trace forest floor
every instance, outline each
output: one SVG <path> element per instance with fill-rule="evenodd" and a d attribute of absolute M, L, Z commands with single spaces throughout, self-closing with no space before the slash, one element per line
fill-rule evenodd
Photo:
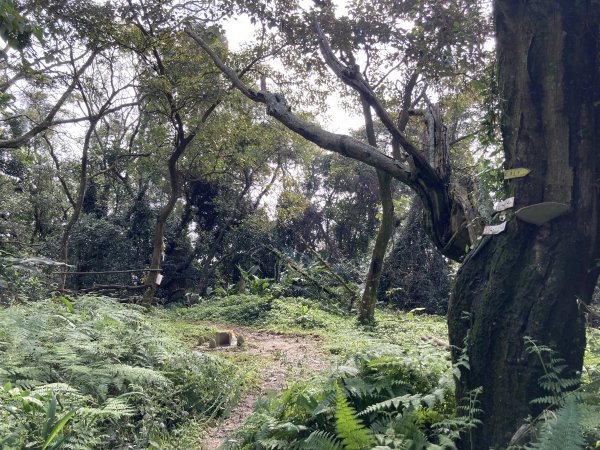
<path fill-rule="evenodd" d="M 0 309 L 0 448 L 42 447 L 50 442 L 44 434 L 49 422 L 60 416 L 73 419 L 50 437 L 67 440 L 74 448 L 162 448 L 166 450 L 196 449 L 212 450 L 228 440 L 253 449 L 257 439 L 283 448 L 297 439 L 319 439 L 325 449 L 328 442 L 341 445 L 332 411 L 346 407 L 336 399 L 342 384 L 348 392 L 357 392 L 368 401 L 380 400 L 381 382 L 405 379 L 420 381 L 413 391 L 428 398 L 446 391 L 452 371 L 446 339 L 447 330 L 444 318 L 415 311 L 406 312 L 377 309 L 375 325 L 358 326 L 354 317 L 328 304 L 301 297 L 274 298 L 266 295 L 234 295 L 206 299 L 195 306 L 145 309 L 102 296 L 84 295 L 76 298 L 56 297 Z M 589 330 L 585 377 L 591 381 L 600 367 L 600 331 Z M 225 329 L 244 337 L 244 344 L 210 349 L 206 342 Z M 304 428 L 315 424 L 307 419 L 316 415 L 324 421 L 319 429 Z M 441 389 L 422 389 L 436 379 Z"/>
<path fill-rule="evenodd" d="M 201 442 L 202 450 L 214 450 L 238 428 L 242 425 L 252 413 L 255 401 L 261 396 L 271 391 L 280 391 L 294 381 L 312 376 L 328 368 L 328 355 L 323 350 L 324 339 L 315 335 L 294 335 L 265 331 L 259 331 L 244 327 L 227 324 L 206 323 L 206 325 L 223 330 L 233 330 L 236 336 L 244 336 L 244 342 L 242 346 L 228 346 L 211 349 L 202 347 L 202 352 L 213 352 L 228 356 L 233 356 L 237 359 L 243 356 L 265 361 L 258 370 L 256 387 L 242 397 L 227 418 L 217 423 L 215 427 L 209 429 Z"/>

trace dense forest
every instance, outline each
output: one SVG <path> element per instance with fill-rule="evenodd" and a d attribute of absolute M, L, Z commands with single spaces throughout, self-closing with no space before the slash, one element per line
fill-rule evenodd
<path fill-rule="evenodd" d="M 597 282 L 600 271 L 600 3 L 596 0 L 348 0 L 110 0 L 0 0 L 0 448 L 12 449 L 378 449 L 600 449 L 600 339 Z"/>

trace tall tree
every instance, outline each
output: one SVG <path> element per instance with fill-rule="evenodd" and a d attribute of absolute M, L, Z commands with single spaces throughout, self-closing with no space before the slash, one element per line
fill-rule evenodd
<path fill-rule="evenodd" d="M 596 188 L 600 167 L 597 151 L 600 141 L 600 4 L 583 0 L 539 2 L 496 0 L 494 9 L 502 118 L 502 131 L 506 169 L 523 167 L 532 170 L 527 177 L 504 182 L 506 195 L 515 198 L 515 210 L 548 201 L 568 205 L 568 214 L 537 226 L 509 216 L 507 231 L 497 236 L 485 238 L 476 251 L 467 256 L 458 275 L 451 301 L 448 318 L 451 344 L 455 345 L 454 360 L 464 350 L 469 357 L 470 369 L 459 382 L 458 396 L 471 389 L 482 386 L 481 406 L 484 411 L 484 427 L 474 437 L 473 448 L 500 447 L 507 442 L 524 417 L 537 411 L 529 402 L 545 393 L 538 384 L 543 368 L 527 353 L 523 337 L 528 336 L 556 350 L 569 368 L 562 373 L 566 377 L 580 375 L 585 347 L 585 331 L 580 302 L 589 303 L 598 276 L 599 238 L 599 196 Z"/>
<path fill-rule="evenodd" d="M 81 149 L 82 153 L 77 193 L 74 197 L 65 186 L 65 193 L 72 202 L 73 211 L 64 229 L 60 245 L 60 260 L 65 264 L 59 286 L 60 290 L 65 287 L 68 256 L 69 238 L 74 227 L 79 219 L 84 203 L 89 182 L 89 159 L 94 137 L 97 137 L 97 125 L 109 112 L 132 106 L 130 102 L 123 102 L 115 108 L 114 103 L 119 100 L 120 94 L 132 86 L 128 83 L 119 86 L 112 59 L 108 59 L 108 64 L 97 64 L 94 79 L 94 86 L 85 86 L 84 82 L 78 81 L 78 91 L 81 96 L 86 115 L 90 118 Z M 50 144 L 49 149 L 56 164 L 57 160 Z"/>
<path fill-rule="evenodd" d="M 427 226 L 435 244 L 446 256 L 459 260 L 464 259 L 452 297 L 448 319 L 454 361 L 466 355 L 471 367 L 457 382 L 458 400 L 472 390 L 481 387 L 482 425 L 464 438 L 464 448 L 503 448 L 525 417 L 536 412 L 530 401 L 544 393 L 537 382 L 544 370 L 528 352 L 523 337 L 528 336 L 555 349 L 568 366 L 564 376 L 576 376 L 581 370 L 585 345 L 585 331 L 578 303 L 589 301 L 598 273 L 598 192 L 593 188 L 599 178 L 600 164 L 595 154 L 600 139 L 599 76 L 599 4 L 591 0 L 555 1 L 543 4 L 521 0 L 496 0 L 494 5 L 500 85 L 503 113 L 502 126 L 506 169 L 525 167 L 532 171 L 528 177 L 506 182 L 505 193 L 515 199 L 515 210 L 541 203 L 533 220 L 539 219 L 558 203 L 566 206 L 569 213 L 537 225 L 522 211 L 515 215 L 509 212 L 505 233 L 484 237 L 475 249 L 464 255 L 469 244 L 475 244 L 469 232 L 469 206 L 457 189 L 452 189 L 447 156 L 441 154 L 424 156 L 398 127 L 373 89 L 351 65 L 340 62 L 339 74 L 343 81 L 364 97 L 404 152 L 399 158 L 388 157 L 368 144 L 344 135 L 331 133 L 295 115 L 282 96 L 264 89 L 256 90 L 242 82 L 199 35 L 189 32 L 241 92 L 256 102 L 265 104 L 268 113 L 294 131 L 322 147 L 366 163 L 396 178 L 414 189 L 423 202 Z M 472 2 L 439 2 L 436 6 L 448 14 L 455 8 L 477 14 L 477 5 Z M 459 22 L 454 31 L 462 30 Z"/>
<path fill-rule="evenodd" d="M 159 272 L 165 249 L 165 226 L 182 192 L 182 182 L 178 165 L 183 155 L 219 104 L 220 87 L 212 74 L 203 67 L 202 56 L 191 49 L 185 36 L 178 36 L 177 17 L 176 6 L 168 2 L 159 2 L 152 0 L 140 0 L 128 4 L 122 11 L 126 24 L 131 26 L 124 34 L 121 45 L 131 49 L 139 58 L 140 65 L 144 67 L 144 87 L 148 92 L 150 98 L 145 112 L 158 118 L 160 123 L 166 127 L 166 133 L 171 141 L 171 146 L 167 159 L 167 177 L 169 186 L 167 199 L 158 212 L 153 241 L 153 250 L 146 280 L 147 289 L 143 297 L 145 303 L 149 303 L 154 296 L 161 282 L 162 276 Z M 200 2 L 191 2 L 189 7 L 199 12 L 207 8 Z"/>

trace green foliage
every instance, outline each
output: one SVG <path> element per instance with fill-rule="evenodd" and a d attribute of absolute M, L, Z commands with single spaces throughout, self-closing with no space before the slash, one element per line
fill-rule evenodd
<path fill-rule="evenodd" d="M 139 307 L 122 305 L 108 298 L 89 296 L 76 299 L 49 300 L 0 310 L 0 382 L 5 386 L 0 392 L 0 432 L 6 448 L 19 448 L 28 443 L 50 448 L 63 438 L 65 446 L 79 448 L 113 448 L 123 445 L 146 447 L 152 442 L 168 441 L 171 431 L 193 416 L 209 418 L 223 413 L 235 399 L 241 381 L 234 366 L 216 357 L 184 350 L 179 343 L 158 334 L 157 328 Z"/>
<path fill-rule="evenodd" d="M 343 329 L 351 329 L 353 325 L 351 317 L 343 314 L 336 308 L 328 307 L 317 301 L 301 297 L 293 298 L 279 298 L 273 300 L 273 306 L 266 318 L 265 325 L 269 328 L 296 332 L 311 331 L 319 333 L 323 333 L 339 331 Z"/>
<path fill-rule="evenodd" d="M 352 318 L 316 307 L 316 302 L 300 298 L 273 299 L 271 309 L 259 326 L 282 331 L 299 332 L 305 330 L 324 335 L 330 342 L 327 348 L 339 358 L 329 374 L 298 382 L 280 393 L 271 393 L 256 402 L 254 415 L 221 447 L 225 449 L 338 449 L 351 448 L 434 449 L 455 448 L 455 442 L 479 424 L 479 390 L 471 392 L 456 408 L 453 391 L 452 368 L 445 349 L 424 338 L 444 335 L 446 331 L 443 319 L 435 316 L 408 314 L 378 311 L 376 324 L 368 328 L 358 328 Z M 312 310 L 315 316 L 314 328 L 302 328 L 309 323 L 305 318 Z"/>
<path fill-rule="evenodd" d="M 542 427 L 541 433 L 537 441 L 529 448 L 540 450 L 579 450 L 584 448 L 585 444 L 581 422 L 583 417 L 584 408 L 582 404 L 577 402 L 575 397 L 571 396 L 566 399 L 563 407 L 558 410 L 554 418 L 545 422 Z"/>
<path fill-rule="evenodd" d="M 27 21 L 16 8 L 12 0 L 2 0 L 0 3 L 0 37 L 12 47 L 21 50 L 31 45 L 31 38 L 33 34 L 39 41 L 43 40 L 42 31 Z"/>
<path fill-rule="evenodd" d="M 22 414 L 28 418 L 27 425 L 32 439 L 27 444 L 27 448 L 40 450 L 51 449 L 59 449 L 69 433 L 64 429 L 76 413 L 75 409 L 68 411 L 61 417 L 57 416 L 57 409 L 58 401 L 56 396 L 51 393 L 42 394 L 38 393 L 31 395 L 26 391 L 13 386 L 8 382 L 0 388 L 0 405 L 13 415 Z M 15 438 L 15 432 L 1 437 L 0 445 L 3 449 L 10 445 Z"/>
<path fill-rule="evenodd" d="M 320 300 L 322 305 L 326 304 L 331 307 L 346 307 L 350 300 L 350 295 L 357 298 L 358 292 L 356 284 L 348 280 L 350 274 L 355 268 L 349 270 L 342 264 L 330 265 L 315 257 L 314 251 L 309 255 L 287 250 L 283 252 L 276 250 L 277 254 L 289 268 L 282 274 L 278 283 L 271 286 L 269 290 L 272 295 L 278 297 L 302 297 Z M 345 287 L 340 281 L 344 281 Z"/>
<path fill-rule="evenodd" d="M 12 301 L 40 300 L 48 295 L 51 284 L 48 279 L 48 272 L 53 269 L 56 270 L 65 264 L 42 257 L 4 257 L 0 259 L 0 303 L 8 303 Z"/>
<path fill-rule="evenodd" d="M 414 201 L 407 218 L 398 232 L 391 251 L 385 261 L 378 296 L 379 300 L 387 304 L 403 310 L 412 310 L 418 307 L 425 308 L 428 313 L 442 314 L 446 313 L 450 287 L 449 265 L 447 261 L 437 250 L 431 242 L 430 237 L 426 234 L 420 204 Z"/>
<path fill-rule="evenodd" d="M 304 441 L 298 444 L 298 448 L 304 450 L 343 450 L 339 442 L 336 437 L 332 434 L 324 431 L 313 431 Z"/>
<path fill-rule="evenodd" d="M 225 322 L 242 325 L 258 326 L 281 331 L 302 333 L 308 331 L 322 333 L 346 329 L 350 330 L 354 325 L 350 316 L 341 315 L 339 309 L 328 307 L 316 301 L 300 297 L 286 297 L 280 298 L 251 294 L 242 294 L 223 297 L 213 297 L 201 300 L 200 303 L 189 308 L 179 308 L 176 313 L 178 317 L 189 321 L 206 321 Z"/>
<path fill-rule="evenodd" d="M 497 75 L 497 66 L 495 61 L 491 61 L 485 69 L 478 80 L 474 81 L 474 88 L 478 91 L 482 98 L 482 107 L 484 114 L 481 123 L 483 132 L 479 134 L 480 143 L 487 147 L 491 147 L 495 152 L 499 152 L 501 149 L 500 116 L 500 96 Z"/>
<path fill-rule="evenodd" d="M 250 294 L 259 295 L 264 295 L 268 293 L 271 280 L 269 279 L 263 279 L 256 275 L 257 271 L 261 268 L 257 265 L 253 265 L 247 272 L 242 267 L 238 265 L 238 269 L 243 280 Z"/>
<path fill-rule="evenodd" d="M 531 403 L 543 404 L 552 407 L 560 404 L 564 398 L 566 392 L 573 389 L 580 384 L 580 377 L 567 377 L 562 373 L 568 366 L 564 363 L 564 359 L 557 357 L 555 351 L 548 347 L 537 343 L 531 337 L 524 337 L 527 352 L 536 356 L 542 366 L 544 373 L 539 380 L 539 385 L 549 394 L 535 399 Z"/>
<path fill-rule="evenodd" d="M 256 410 L 244 427 L 225 444 L 224 448 L 251 448 L 370 449 L 377 445 L 392 449 L 411 449 L 452 447 L 453 440 L 443 434 L 451 434 L 455 440 L 460 432 L 469 429 L 465 422 L 452 417 L 453 395 L 450 379 L 444 375 L 448 371 L 421 359 L 415 354 L 407 355 L 405 350 L 397 346 L 372 344 L 357 353 L 350 351 L 328 377 L 321 377 L 297 383 L 280 394 L 265 397 L 257 403 Z"/>
<path fill-rule="evenodd" d="M 180 317 L 190 320 L 197 320 L 204 321 L 208 320 L 226 322 L 243 325 L 256 324 L 262 323 L 272 307 L 273 299 L 270 297 L 265 297 L 247 294 L 240 294 L 220 298 L 216 297 L 201 300 L 199 304 L 189 308 L 182 308 L 178 310 Z"/>
<path fill-rule="evenodd" d="M 533 400 L 532 404 L 544 404 L 545 408 L 539 416 L 533 420 L 529 426 L 534 433 L 535 442 L 525 448 L 531 449 L 556 450 L 571 450 L 596 447 L 600 436 L 600 378 L 600 374 L 594 366 L 587 369 L 589 380 L 583 380 L 578 377 L 568 377 L 563 373 L 566 368 L 563 359 L 557 357 L 555 351 L 549 347 L 538 343 L 530 337 L 524 337 L 527 351 L 538 359 L 544 373 L 539 380 L 539 385 L 547 394 Z M 594 342 L 596 330 L 591 329 L 590 334 L 587 359 L 593 359 L 598 350 Z"/>
<path fill-rule="evenodd" d="M 134 201 L 128 211 L 111 217 L 99 216 L 92 214 L 83 214 L 74 228 L 69 241 L 69 262 L 83 272 L 88 271 L 103 271 L 129 269 L 141 269 L 145 267 L 148 256 L 151 252 L 150 244 L 151 240 L 151 216 L 143 217 L 144 207 L 140 201 Z M 115 284 L 132 285 L 132 273 L 122 273 L 120 274 L 76 275 L 68 277 L 68 286 L 77 289 L 83 287 L 90 286 L 94 283 L 103 284 Z M 133 275 L 139 277 L 143 276 L 141 271 Z"/>
<path fill-rule="evenodd" d="M 363 450 L 371 448 L 374 443 L 374 439 L 370 431 L 366 428 L 364 424 L 357 416 L 356 410 L 351 406 L 340 386 L 336 384 L 335 387 L 336 398 L 335 411 L 335 427 L 337 435 L 341 440 L 345 450 Z"/>

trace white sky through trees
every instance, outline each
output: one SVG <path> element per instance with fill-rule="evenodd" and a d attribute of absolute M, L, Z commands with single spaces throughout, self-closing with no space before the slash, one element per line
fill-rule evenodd
<path fill-rule="evenodd" d="M 329 131 L 346 134 L 363 126 L 364 126 L 364 120 L 358 111 L 349 111 L 343 108 L 342 104 L 342 100 L 339 93 L 331 92 L 327 100 L 328 110 L 317 118 Z M 251 41 L 257 28 L 251 24 L 249 16 L 234 16 L 223 24 L 230 50 L 235 51 L 240 50 L 245 43 Z M 345 8 L 346 0 L 335 2 L 338 4 L 337 11 L 340 12 Z M 275 61 L 271 63 L 278 64 Z"/>

